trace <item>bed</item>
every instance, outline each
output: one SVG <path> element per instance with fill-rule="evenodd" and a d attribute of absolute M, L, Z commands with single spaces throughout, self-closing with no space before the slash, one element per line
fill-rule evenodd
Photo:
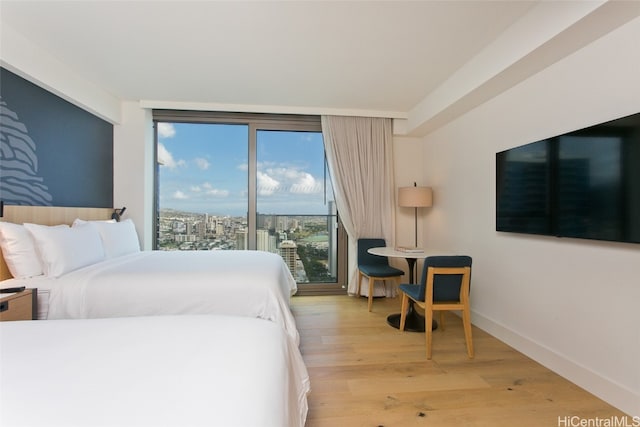
<path fill-rule="evenodd" d="M 22 286 L 38 289 L 38 319 L 71 319 L 184 314 L 223 314 L 253 317 L 269 320 L 279 324 L 297 344 L 299 339 L 295 321 L 289 307 L 289 299 L 297 290 L 297 285 L 280 255 L 258 251 L 140 251 L 135 228 L 130 220 L 114 224 L 103 221 L 112 211 L 67 213 L 63 220 L 52 214 L 56 208 L 47 208 L 48 215 L 15 213 L 22 208 L 30 212 L 41 210 L 37 207 L 5 206 L 5 226 L 1 229 L 5 259 L 7 227 L 18 228 L 14 240 L 19 243 L 33 237 L 40 263 L 27 266 L 28 273 L 0 282 L 1 288 Z M 64 222 L 74 222 L 72 227 L 51 227 Z M 71 217 L 88 217 L 83 221 L 75 221 Z M 30 271 L 42 267 L 43 271 Z"/>
<path fill-rule="evenodd" d="M 307 414 L 307 394 L 310 388 L 308 374 L 299 351 L 280 327 L 272 322 L 244 317 L 209 315 L 182 315 L 95 319 L 0 322 L 0 426 L 83 426 L 138 426 L 303 427 Z"/>

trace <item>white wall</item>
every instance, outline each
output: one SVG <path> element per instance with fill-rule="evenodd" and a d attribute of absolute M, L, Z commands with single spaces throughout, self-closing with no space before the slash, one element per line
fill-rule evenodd
<path fill-rule="evenodd" d="M 153 222 L 154 212 L 153 205 L 154 183 L 154 144 L 151 111 L 147 109 L 141 109 L 138 102 L 122 102 L 122 122 L 114 127 L 114 207 L 120 208 L 126 205 L 127 209 L 122 219 L 131 218 L 135 223 L 142 248 L 148 250 L 152 248 L 153 236 Z"/>
<path fill-rule="evenodd" d="M 394 154 L 395 186 L 400 187 L 411 186 L 415 183 L 419 186 L 427 186 L 427 183 L 423 182 L 423 145 L 421 139 L 408 137 L 400 137 L 396 136 L 394 139 Z M 396 208 L 396 240 L 395 244 L 398 246 L 413 246 L 415 243 L 415 210 L 412 208 Z M 425 243 L 424 223 L 423 219 L 429 212 L 429 208 L 418 208 L 418 246 L 423 246 Z M 406 269 L 406 263 L 402 259 L 401 265 Z M 396 201 L 397 199 L 397 187 L 396 189 Z"/>
<path fill-rule="evenodd" d="M 473 323 L 631 415 L 640 415 L 640 281 L 638 271 L 640 264 L 640 245 L 599 242 L 586 240 L 521 235 L 495 232 L 495 152 L 640 111 L 640 18 L 631 22 L 424 138 L 424 183 L 433 186 L 437 196 L 435 205 L 424 218 L 428 245 L 471 255 L 474 261 L 472 287 Z"/>
<path fill-rule="evenodd" d="M 36 84 L 79 107 L 84 109 L 111 123 L 117 123 L 120 119 L 120 100 L 113 95 L 78 75 L 70 68 L 53 57 L 46 51 L 35 45 L 18 33 L 13 30 L 8 22 L 0 22 L 0 38 L 1 42 L 0 57 L 0 65 L 18 75 Z"/>

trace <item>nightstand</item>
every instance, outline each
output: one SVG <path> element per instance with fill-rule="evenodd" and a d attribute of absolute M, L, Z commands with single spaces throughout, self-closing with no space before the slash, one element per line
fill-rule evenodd
<path fill-rule="evenodd" d="M 4 295 L 0 293 L 0 321 L 27 320 L 33 320 L 37 319 L 37 289 L 27 289 L 21 292 Z"/>

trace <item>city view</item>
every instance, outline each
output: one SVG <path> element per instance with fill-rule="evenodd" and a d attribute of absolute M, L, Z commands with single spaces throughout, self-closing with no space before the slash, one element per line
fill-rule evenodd
<path fill-rule="evenodd" d="M 278 254 L 282 257 L 297 283 L 311 283 L 334 282 L 337 276 L 336 247 L 336 215 L 273 215 L 257 214 L 256 249 Z M 170 209 L 161 209 L 159 214 L 157 249 L 162 250 L 243 250 L 248 248 L 248 230 L 246 217 L 213 215 L 187 212 Z M 329 209 L 333 209 L 332 202 Z"/>
<path fill-rule="evenodd" d="M 281 255 L 297 283 L 337 283 L 337 216 L 331 183 L 326 170 L 323 139 L 321 131 L 287 131 L 275 129 L 258 129 L 251 139 L 248 124 L 157 122 L 158 197 L 157 250 L 259 250 Z"/>

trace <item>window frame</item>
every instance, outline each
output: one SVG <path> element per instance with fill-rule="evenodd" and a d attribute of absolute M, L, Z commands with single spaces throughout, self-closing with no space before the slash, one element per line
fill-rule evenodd
<path fill-rule="evenodd" d="M 247 217 L 248 235 L 248 247 L 251 251 L 257 248 L 257 134 L 259 130 L 278 131 L 295 131 L 322 132 L 320 116 L 280 114 L 215 112 L 175 110 L 153 110 L 152 112 L 153 117 L 155 161 L 154 176 L 154 211 L 153 226 L 155 231 L 152 242 L 153 250 L 157 249 L 159 218 L 159 165 L 157 157 L 158 131 L 157 133 L 157 122 L 205 124 L 235 124 L 248 126 L 249 149 L 248 154 L 248 213 Z M 347 287 L 347 255 L 348 249 L 347 236 L 338 213 L 336 221 L 337 254 L 338 252 L 336 282 L 297 283 L 298 289 L 297 295 L 326 295 L 345 294 Z"/>

